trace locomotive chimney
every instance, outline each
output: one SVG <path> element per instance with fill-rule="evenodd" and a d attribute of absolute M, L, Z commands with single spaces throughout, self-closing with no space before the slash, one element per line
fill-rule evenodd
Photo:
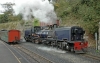
<path fill-rule="evenodd" d="M 53 28 L 56 29 L 54 28 L 58 28 L 58 24 L 53 24 Z"/>
<path fill-rule="evenodd" d="M 60 22 L 59 24 L 59 19 L 58 21 L 57 19 L 56 23 L 59 27 Z"/>

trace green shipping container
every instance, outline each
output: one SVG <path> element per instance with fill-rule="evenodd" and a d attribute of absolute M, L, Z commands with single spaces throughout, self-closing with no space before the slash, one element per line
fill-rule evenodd
<path fill-rule="evenodd" d="M 0 36 L 1 40 L 6 41 L 4 42 L 8 42 L 8 31 L 6 30 L 2 30 L 4 31 L 0 31 Z"/>

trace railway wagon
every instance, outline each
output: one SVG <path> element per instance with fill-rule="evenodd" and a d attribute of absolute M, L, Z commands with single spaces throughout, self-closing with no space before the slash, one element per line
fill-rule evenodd
<path fill-rule="evenodd" d="M 20 32 L 19 30 L 1 30 L 0 33 L 0 38 L 1 40 L 6 42 L 9 43 L 16 43 L 20 42 L 20 35 L 21 37 Z"/>
<path fill-rule="evenodd" d="M 84 29 L 78 26 L 73 26 L 71 27 L 63 27 L 54 29 L 53 34 L 53 38 L 56 38 L 56 40 L 55 44 L 59 47 L 63 49 L 65 49 L 76 52 L 85 52 L 88 46 L 88 42 L 84 40 L 86 39 L 83 38 L 84 36 L 85 31 L 83 30 Z M 56 42 L 57 42 L 57 43 L 56 44 Z"/>

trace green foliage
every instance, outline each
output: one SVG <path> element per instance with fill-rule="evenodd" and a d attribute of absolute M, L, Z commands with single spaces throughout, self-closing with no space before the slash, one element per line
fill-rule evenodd
<path fill-rule="evenodd" d="M 55 9 L 57 10 L 54 11 L 56 11 L 58 18 L 59 16 L 62 20 L 62 22 L 66 23 L 67 25 L 68 21 L 69 20 L 65 20 L 68 19 L 66 18 L 74 19 L 73 22 L 75 22 L 75 21 L 78 23 L 87 30 L 90 32 L 88 33 L 95 34 L 93 33 L 98 32 L 98 23 L 100 20 L 100 0 L 59 0 L 58 5 L 59 3 L 59 7 Z M 67 24 L 66 22 L 64 21 L 67 21 Z M 77 21 L 75 20 L 79 20 Z M 69 21 L 70 23 L 70 20 Z"/>
<path fill-rule="evenodd" d="M 11 4 L 7 3 L 9 4 L 3 5 L 1 6 L 5 9 L 6 8 L 5 12 L 4 13 L 0 15 L 0 23 L 4 23 L 9 22 L 22 20 L 22 14 L 14 15 L 13 14 L 14 12 Z"/>
<path fill-rule="evenodd" d="M 38 19 L 34 19 L 33 26 L 40 26 L 40 23 Z"/>
<path fill-rule="evenodd" d="M 21 13 L 16 16 L 14 17 L 18 19 L 16 20 L 22 20 L 22 18 L 23 18 Z"/>
<path fill-rule="evenodd" d="M 0 16 L 0 23 L 4 23 L 9 22 L 22 20 L 22 16 L 20 15 L 15 16 L 13 15 L 7 14 L 3 14 L 1 15 Z"/>
<path fill-rule="evenodd" d="M 79 8 L 80 7 L 76 6 L 72 8 L 72 12 L 74 13 L 78 13 Z"/>
<path fill-rule="evenodd" d="M 55 5 L 55 10 L 59 18 L 60 16 L 61 18 L 65 16 L 67 13 L 68 12 L 70 12 L 70 8 L 71 10 L 70 6 L 67 5 L 69 5 L 67 1 L 66 3 L 64 0 L 59 0 L 59 2 L 57 3 L 55 3 L 54 7 Z M 69 9 L 67 9 L 68 6 Z M 65 13 L 66 13 L 66 14 L 65 15 Z"/>
<path fill-rule="evenodd" d="M 58 3 L 54 3 L 54 10 L 58 9 L 59 8 L 59 4 Z"/>
<path fill-rule="evenodd" d="M 8 15 L 4 14 L 2 15 L 0 15 L 0 23 L 3 23 L 8 22 L 9 18 L 8 20 Z"/>
<path fill-rule="evenodd" d="M 21 20 L 20 24 L 23 25 L 24 25 L 25 21 Z"/>

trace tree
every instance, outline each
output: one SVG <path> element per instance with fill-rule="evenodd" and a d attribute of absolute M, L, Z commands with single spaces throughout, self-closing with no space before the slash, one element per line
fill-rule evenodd
<path fill-rule="evenodd" d="M 22 14 L 21 13 L 17 15 L 13 15 L 14 11 L 13 9 L 13 5 L 16 5 L 13 3 L 8 2 L 10 3 L 1 4 L 1 5 L 5 10 L 1 16 L 0 19 L 0 23 L 10 22 L 13 21 L 17 21 L 22 20 Z M 2 17 L 2 18 L 1 19 L 1 17 Z"/>
<path fill-rule="evenodd" d="M 1 4 L 1 6 L 6 10 L 2 12 L 4 13 L 0 16 L 3 18 L 0 18 L 0 22 L 3 23 L 10 21 L 11 21 L 11 17 L 10 19 L 9 17 L 13 16 L 13 8 L 11 7 L 15 4 L 13 4 L 9 2 L 10 3 Z"/>
<path fill-rule="evenodd" d="M 16 4 L 9 2 L 5 3 L 0 5 L 5 9 L 4 13 L 9 14 L 13 14 L 14 13 L 13 8 L 12 6 Z"/>
<path fill-rule="evenodd" d="M 9 21 L 8 16 L 9 15 L 4 14 L 2 15 L 0 15 L 0 23 L 4 23 Z"/>

